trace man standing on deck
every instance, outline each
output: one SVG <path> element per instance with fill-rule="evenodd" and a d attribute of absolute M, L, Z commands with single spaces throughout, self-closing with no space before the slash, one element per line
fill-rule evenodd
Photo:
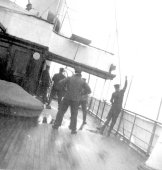
<path fill-rule="evenodd" d="M 104 124 L 103 126 L 96 128 L 101 131 L 100 132 L 102 135 L 103 133 L 105 128 L 109 123 L 111 119 L 111 122 L 110 127 L 108 131 L 108 136 L 110 136 L 110 134 L 113 128 L 120 113 L 122 108 L 123 99 L 125 91 L 127 87 L 127 77 L 125 77 L 125 84 L 123 89 L 121 91 L 120 89 L 120 85 L 118 84 L 114 85 L 115 90 L 116 91 L 112 94 L 111 99 L 110 101 L 112 105 L 108 114 L 107 119 Z"/>
<path fill-rule="evenodd" d="M 42 95 L 43 103 L 46 104 L 47 102 L 47 91 L 50 85 L 51 81 L 51 79 L 49 73 L 50 66 L 46 65 L 46 69 L 42 72 L 41 85 Z"/>
<path fill-rule="evenodd" d="M 86 124 L 87 108 L 88 96 L 88 94 L 84 93 L 84 88 L 82 93 L 83 95 L 81 97 L 80 104 L 82 109 L 83 115 L 83 124 L 82 122 L 83 125 Z M 86 79 L 84 78 L 83 79 L 86 83 Z"/>
<path fill-rule="evenodd" d="M 53 83 L 54 82 L 51 92 L 47 107 L 48 108 L 50 108 L 50 104 L 55 95 L 57 95 L 58 99 L 58 109 L 59 107 L 60 103 L 65 93 L 65 88 L 64 86 L 61 90 L 59 87 L 59 81 L 65 78 L 66 78 L 64 74 L 63 75 L 64 71 L 64 68 L 60 68 L 59 73 L 55 74 L 52 79 Z"/>
<path fill-rule="evenodd" d="M 67 89 L 67 90 L 63 99 L 61 102 L 60 107 L 57 113 L 55 122 L 54 123 L 53 128 L 57 130 L 62 123 L 63 117 L 69 106 L 71 107 L 71 121 L 70 125 L 72 126 L 68 127 L 71 129 L 71 133 L 74 134 L 78 133 L 77 132 L 76 130 L 77 126 L 77 119 L 79 103 L 81 99 L 81 95 L 83 95 L 83 88 L 84 90 L 84 94 L 90 94 L 91 92 L 91 90 L 89 86 L 81 77 L 81 68 L 79 67 L 78 66 L 75 70 L 75 74 L 72 76 L 64 79 L 59 82 L 59 86 L 62 88 L 61 86 L 65 87 L 66 85 Z"/>

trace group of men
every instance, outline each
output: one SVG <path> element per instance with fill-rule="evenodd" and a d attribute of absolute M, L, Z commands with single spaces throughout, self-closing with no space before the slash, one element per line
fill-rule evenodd
<path fill-rule="evenodd" d="M 77 121 L 78 109 L 83 96 L 87 95 L 91 93 L 91 90 L 89 86 L 83 78 L 82 80 L 81 70 L 79 67 L 75 68 L 75 73 L 73 76 L 69 77 L 66 78 L 58 82 L 61 89 L 65 87 L 66 87 L 66 91 L 64 97 L 61 102 L 56 116 L 56 119 L 53 126 L 54 129 L 58 129 L 61 125 L 62 123 L 63 117 L 69 106 L 70 106 L 71 111 L 71 115 L 69 129 L 70 129 L 72 134 L 78 133 L 77 132 Z M 85 123 L 84 121 L 83 123 Z"/>
<path fill-rule="evenodd" d="M 80 66 L 75 68 L 75 73 L 73 76 L 69 77 L 66 78 L 63 73 L 65 69 L 61 68 L 60 69 L 59 73 L 55 74 L 52 79 L 54 83 L 53 88 L 52 86 L 51 94 L 48 101 L 46 97 L 45 96 L 43 100 L 44 104 L 46 102 L 48 107 L 49 106 L 53 97 L 57 94 L 58 100 L 58 111 L 53 126 L 54 129 L 58 129 L 61 126 L 64 115 L 66 112 L 69 106 L 70 106 L 71 111 L 71 115 L 69 129 L 70 129 L 72 134 L 76 134 L 77 132 L 77 118 L 79 106 L 81 105 L 83 113 L 83 121 L 82 125 L 86 124 L 87 106 L 87 102 L 88 96 L 91 92 L 91 90 L 89 86 L 84 78 L 82 78 L 81 70 Z M 120 89 L 120 85 L 118 84 L 114 84 L 115 91 L 112 95 L 110 101 L 112 105 L 108 114 L 107 119 L 104 124 L 100 127 L 97 128 L 101 134 L 103 134 L 105 127 L 111 122 L 108 132 L 109 136 L 111 132 L 122 109 L 122 106 L 124 94 L 127 86 L 127 77 L 125 77 L 125 84 L 123 89 Z M 47 77 L 47 72 L 49 73 L 49 69 L 47 66 L 45 73 L 43 73 L 42 78 L 43 78 L 48 82 L 48 86 L 50 82 L 46 80 L 49 79 L 50 81 L 49 74 Z M 47 97 L 47 90 L 48 89 L 44 88 L 44 95 L 46 94 Z M 47 87 L 46 83 L 43 87 Z"/>
<path fill-rule="evenodd" d="M 52 89 L 49 97 L 47 97 L 48 89 L 51 83 L 50 77 L 49 74 L 49 67 L 48 65 L 44 71 L 43 70 L 42 77 L 42 86 L 41 90 L 43 94 L 42 97 L 44 105 L 45 103 L 47 108 L 50 108 L 50 104 L 53 98 L 57 95 L 58 101 L 58 112 L 56 116 L 56 119 L 53 126 L 54 129 L 58 129 L 61 125 L 62 123 L 63 117 L 69 106 L 70 106 L 71 111 L 71 115 L 69 129 L 71 129 L 71 133 L 73 134 L 77 133 L 76 129 L 77 125 L 77 118 L 79 106 L 81 105 L 83 113 L 83 121 L 82 125 L 86 124 L 87 106 L 88 96 L 91 92 L 90 86 L 86 83 L 86 79 L 82 78 L 81 72 L 81 68 L 76 66 L 75 70 L 75 74 L 73 76 L 69 77 L 66 78 L 64 74 L 64 69 L 60 67 L 59 73 L 55 74 L 52 79 L 53 83 Z"/>
<path fill-rule="evenodd" d="M 65 91 L 65 89 L 60 89 L 58 84 L 60 80 L 64 79 L 65 78 L 66 78 L 64 74 L 62 73 L 64 73 L 64 69 L 62 68 L 60 68 L 59 73 L 57 73 L 53 76 L 52 80 L 51 80 L 49 72 L 49 68 L 51 68 L 47 65 L 46 64 L 46 69 L 43 71 L 41 81 L 41 85 L 40 89 L 41 91 L 42 101 L 46 106 L 49 110 L 51 108 L 50 105 L 52 100 L 56 95 L 58 99 L 58 105 L 60 104 L 61 100 L 64 95 Z M 48 90 L 50 89 L 50 88 L 48 87 L 51 87 L 51 91 L 50 94 Z"/>

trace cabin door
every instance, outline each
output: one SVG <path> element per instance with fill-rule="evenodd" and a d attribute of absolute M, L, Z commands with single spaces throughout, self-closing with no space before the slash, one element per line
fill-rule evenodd
<path fill-rule="evenodd" d="M 14 52 L 13 61 L 11 67 L 13 80 L 12 81 L 20 85 L 20 86 L 24 86 L 23 84 L 25 77 L 26 79 L 26 74 L 27 68 L 30 58 L 30 53 L 24 50 L 25 51 L 21 51 L 17 49 L 16 48 Z"/>

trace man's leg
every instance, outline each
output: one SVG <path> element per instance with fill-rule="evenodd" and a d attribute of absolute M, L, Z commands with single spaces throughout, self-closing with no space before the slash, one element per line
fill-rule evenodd
<path fill-rule="evenodd" d="M 47 86 L 43 86 L 42 90 L 43 92 L 43 97 L 42 95 L 43 99 L 43 103 L 46 104 L 47 100 L 47 91 L 48 87 Z"/>
<path fill-rule="evenodd" d="M 81 105 L 83 114 L 83 124 L 86 124 L 86 120 L 87 112 L 87 102 L 88 101 L 85 100 L 81 101 Z"/>
<path fill-rule="evenodd" d="M 70 103 L 69 104 L 69 100 L 63 99 L 63 101 L 61 103 L 60 108 L 57 113 L 55 122 L 54 123 L 53 127 L 54 129 L 58 129 L 59 126 L 61 126 L 63 118 L 64 115 L 67 110 Z"/>
<path fill-rule="evenodd" d="M 61 91 L 59 91 L 57 92 L 58 102 L 58 109 L 59 109 L 61 101 L 62 101 L 63 95 Z"/>
<path fill-rule="evenodd" d="M 52 93 L 51 93 L 48 100 L 47 106 L 50 106 L 52 99 Z"/>
<path fill-rule="evenodd" d="M 113 110 L 111 108 L 108 114 L 107 119 L 104 124 L 104 125 L 99 128 L 101 134 L 103 134 L 104 131 L 106 127 L 109 123 L 112 118 L 113 112 Z"/>
<path fill-rule="evenodd" d="M 115 124 L 119 114 L 115 115 L 116 114 L 112 115 L 112 119 L 109 130 L 108 131 L 108 136 L 110 136 L 112 130 Z"/>
<path fill-rule="evenodd" d="M 52 88 L 48 102 L 48 106 L 50 106 L 52 100 L 56 94 L 56 90 L 53 88 Z"/>
<path fill-rule="evenodd" d="M 71 123 L 70 124 L 72 132 L 71 131 L 72 134 L 76 133 L 77 123 L 77 118 L 78 112 L 79 102 L 77 101 L 70 101 L 71 111 Z"/>

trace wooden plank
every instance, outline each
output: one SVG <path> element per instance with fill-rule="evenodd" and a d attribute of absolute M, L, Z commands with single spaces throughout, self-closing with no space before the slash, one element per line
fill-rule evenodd
<path fill-rule="evenodd" d="M 42 124 L 40 127 L 42 132 L 40 138 L 40 164 L 41 170 L 44 170 L 42 169 L 46 170 L 47 169 L 46 165 L 46 161 L 45 156 L 46 158 L 45 151 L 45 140 L 44 142 L 45 138 L 44 140 L 45 136 L 44 132 L 45 133 L 44 129 L 45 127 L 44 128 L 45 124 Z"/>
<path fill-rule="evenodd" d="M 47 123 L 44 127 L 44 138 L 45 152 L 44 150 L 45 156 L 46 166 L 46 170 L 50 170 L 51 164 L 51 159 L 50 159 L 52 155 L 51 154 L 51 147 L 50 149 L 49 145 L 51 134 L 51 129 L 49 125 Z"/>
<path fill-rule="evenodd" d="M 55 142 L 57 138 L 58 134 L 58 132 L 53 130 L 52 128 L 51 130 L 51 134 L 48 147 L 52 149 L 51 150 L 50 155 L 51 153 L 50 159 L 51 157 L 50 162 L 51 162 L 50 167 L 52 169 L 57 169 L 55 170 L 59 169 L 56 167 L 60 166 L 58 164 L 58 159 L 59 159 L 57 155 L 58 155 L 56 151 L 56 147 Z"/>
<path fill-rule="evenodd" d="M 14 126 L 13 124 L 12 130 L 11 128 L 12 127 L 7 127 L 10 129 L 11 129 L 11 131 L 7 131 L 10 133 L 7 134 L 7 138 L 4 138 L 4 135 L 3 138 L 5 143 L 2 145 L 0 146 L 3 146 L 0 153 L 0 162 L 1 162 L 0 166 L 1 168 L 5 168 L 6 167 L 8 163 L 8 159 L 6 158 L 10 157 L 13 152 L 13 148 L 15 147 L 14 144 L 15 146 L 15 141 L 21 130 L 21 124 L 19 123 L 17 123 L 17 119 Z M 8 153 L 9 151 L 9 155 Z"/>
<path fill-rule="evenodd" d="M 40 128 L 38 127 L 41 125 L 38 125 L 37 130 L 37 137 L 36 137 L 34 142 L 35 142 L 34 158 L 33 162 L 34 161 L 33 165 L 34 163 L 33 170 L 40 170 L 41 169 L 40 164 L 40 146 L 41 134 L 42 132 Z"/>
<path fill-rule="evenodd" d="M 15 152 L 16 156 L 16 157 L 12 159 L 12 163 L 11 161 L 9 168 L 8 166 L 8 169 L 24 170 L 26 166 L 27 156 L 28 149 L 27 151 L 28 143 L 28 131 L 30 128 L 30 120 L 26 119 L 28 120 L 24 120 L 23 123 L 22 135 L 21 138 L 22 136 L 21 140 L 21 144 L 20 146 L 18 142 L 18 145 L 19 149 Z"/>
<path fill-rule="evenodd" d="M 8 162 L 7 169 L 14 169 L 16 163 L 18 158 L 19 158 L 19 153 L 16 152 L 21 152 L 21 146 L 19 146 L 20 142 L 19 144 L 20 141 L 17 141 L 17 145 L 15 149 L 16 150 L 13 150 L 12 156 L 11 156 L 9 161 Z M 23 127 L 24 129 L 26 125 L 24 121 L 22 124 L 22 121 L 21 123 Z M 21 135 L 23 135 L 24 132 L 21 127 L 21 133 L 22 131 Z M 21 143 L 22 146 L 24 142 L 24 141 L 22 138 Z"/>
<path fill-rule="evenodd" d="M 17 127 L 19 128 L 15 129 L 16 134 L 15 134 L 11 144 L 10 145 L 10 146 L 4 159 L 6 163 L 7 167 L 8 167 L 9 162 L 10 164 L 10 160 L 12 162 L 13 158 L 15 163 L 15 161 L 14 157 L 18 158 L 17 157 L 19 156 L 19 153 L 21 149 L 23 142 L 23 136 L 24 136 L 23 132 L 24 122 L 20 121 L 16 123 L 20 125 Z"/>
<path fill-rule="evenodd" d="M 16 125 L 15 123 L 15 119 L 14 119 L 10 117 L 3 117 L 1 120 L 1 126 L 2 124 L 0 131 L 1 129 L 0 134 L 0 140 L 1 138 L 0 143 L 0 151 L 2 150 L 7 140 L 10 136 L 11 133 L 13 132 Z"/>

